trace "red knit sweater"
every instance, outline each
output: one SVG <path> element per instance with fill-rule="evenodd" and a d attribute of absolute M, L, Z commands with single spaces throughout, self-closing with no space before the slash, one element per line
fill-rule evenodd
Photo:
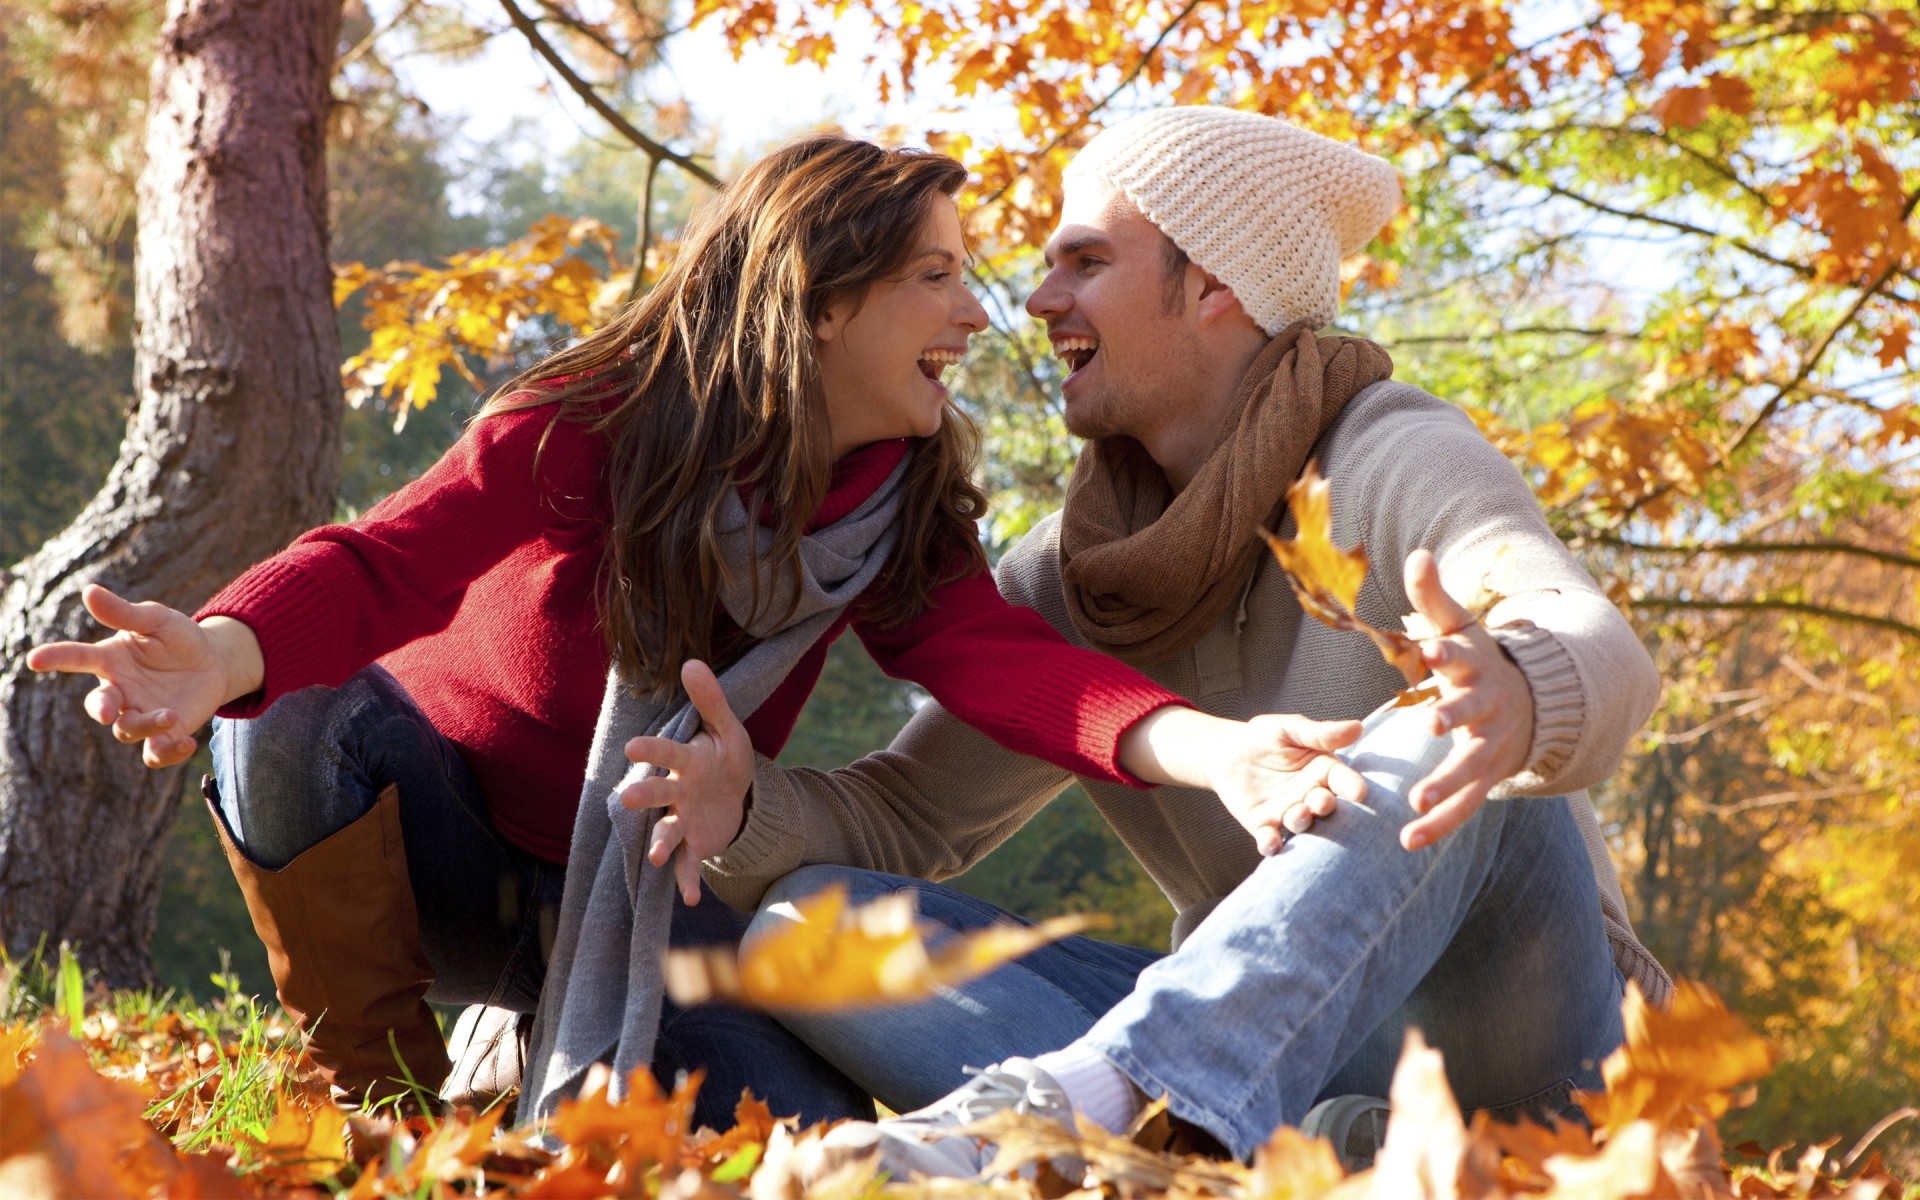
<path fill-rule="evenodd" d="M 232 582 L 195 615 L 230 615 L 257 635 L 266 667 L 262 689 L 220 710 L 225 718 L 255 717 L 288 691 L 312 685 L 336 686 L 376 659 L 392 671 L 439 730 L 459 748 L 486 796 L 497 829 L 516 844 L 549 861 L 564 862 L 611 657 L 595 621 L 594 584 L 603 553 L 606 441 L 583 426 L 540 406 L 479 420 L 431 469 L 350 524 L 318 528 Z M 1138 784 L 1117 765 L 1118 739 L 1139 718 L 1180 698 L 1104 655 L 1071 647 L 1034 611 L 1008 605 L 984 570 L 938 589 L 924 614 L 903 626 L 883 630 L 860 620 L 857 602 L 829 628 L 773 694 L 744 722 L 757 752 L 773 757 L 783 747 L 822 668 L 827 648 L 850 621 L 870 654 L 887 674 L 919 683 L 950 710 L 1003 745 L 1090 777 Z M 837 463 L 831 490 L 809 528 L 831 524 L 870 496 L 908 449 L 904 440 L 866 446 Z"/>

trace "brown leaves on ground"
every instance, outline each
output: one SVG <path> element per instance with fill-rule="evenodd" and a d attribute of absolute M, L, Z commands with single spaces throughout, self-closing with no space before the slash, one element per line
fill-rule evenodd
<path fill-rule="evenodd" d="M 744 947 L 738 956 L 730 949 L 669 951 L 666 978 L 669 996 L 681 1006 L 717 999 L 768 1010 L 809 1011 L 915 1000 L 977 977 L 1042 946 L 1101 923 L 1103 918 L 1091 915 L 1066 915 L 1034 925 L 996 925 L 970 935 L 953 937 L 935 949 L 927 945 L 928 928 L 918 920 L 914 893 L 902 892 L 851 908 L 844 888 L 830 888 L 796 903 L 797 918 L 775 933 Z"/>
<path fill-rule="evenodd" d="M 1920 1113 L 1898 1112 L 1837 1159 L 1831 1143 L 1723 1167 L 1714 1122 L 1768 1066 L 1768 1049 L 1708 989 L 1682 983 L 1671 1010 L 1654 1010 L 1635 992 L 1626 1001 L 1626 1044 L 1603 1065 L 1606 1091 L 1580 1098 L 1593 1124 L 1497 1123 L 1481 1113 L 1465 1120 L 1447 1082 L 1441 1053 L 1411 1036 L 1391 1089 L 1392 1120 L 1374 1168 L 1348 1176 L 1328 1144 L 1283 1127 L 1255 1154 L 1252 1165 L 1162 1152 L 1168 1126 L 1155 1104 L 1126 1138 L 1083 1123 L 1074 1131 L 1042 1118 L 1003 1113 L 974 1128 L 998 1148 L 989 1177 L 978 1180 L 888 1180 L 868 1160 L 825 1164 L 818 1128 L 801 1133 L 752 1096 L 742 1097 L 728 1133 L 691 1129 L 697 1075 L 666 1091 L 643 1069 L 632 1076 L 622 1099 L 610 1098 L 608 1070 L 595 1070 L 579 1097 L 562 1105 L 543 1133 L 502 1129 L 502 1110 L 402 1121 L 346 1116 L 307 1088 L 274 1083 L 281 1099 L 258 1133 L 211 1155 L 183 1154 L 154 1126 L 156 1108 L 136 1084 L 99 1073 L 100 1041 L 76 1042 L 52 1024 L 0 1026 L 0 1196 L 345 1196 L 353 1200 L 389 1197 L 645 1197 L 663 1200 L 803 1200 L 807 1198 L 997 1196 L 1027 1200 L 1068 1196 L 1092 1200 L 1510 1200 L 1636 1200 L 1671 1197 L 1898 1197 L 1903 1187 L 1868 1149 L 1885 1126 Z"/>

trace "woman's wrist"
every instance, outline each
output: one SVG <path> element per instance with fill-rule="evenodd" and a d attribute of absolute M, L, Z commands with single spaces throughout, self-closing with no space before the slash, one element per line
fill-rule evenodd
<path fill-rule="evenodd" d="M 214 659 L 225 678 L 225 695 L 222 703 L 227 704 L 258 691 L 264 682 L 264 659 L 257 637 L 252 629 L 243 622 L 231 617 L 215 615 L 197 622 L 207 638 Z"/>
<path fill-rule="evenodd" d="M 1240 723 L 1207 714 L 1185 705 L 1167 705 L 1148 713 L 1123 734 L 1118 748 L 1120 765 L 1132 775 L 1148 783 L 1212 790 L 1211 768 L 1229 753 L 1228 738 Z"/>

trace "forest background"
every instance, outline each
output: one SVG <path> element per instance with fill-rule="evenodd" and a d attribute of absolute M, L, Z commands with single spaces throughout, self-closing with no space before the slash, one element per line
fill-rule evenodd
<path fill-rule="evenodd" d="M 1919 731 L 1920 541 L 1912 505 L 1920 424 L 1911 333 L 1920 316 L 1914 209 L 1920 190 L 1920 33 L 1912 14 L 1866 3 L 1735 8 L 1668 0 L 1594 3 L 1053 3 L 1043 0 L 814 4 L 702 0 L 692 9 L 637 1 L 362 5 L 347 3 L 332 78 L 327 194 L 346 396 L 335 517 L 351 517 L 435 460 L 490 384 L 649 283 L 691 209 L 775 138 L 825 123 L 960 154 L 978 175 L 968 203 L 978 285 L 995 317 L 955 388 L 985 429 L 993 516 L 982 532 L 996 554 L 1058 501 L 1072 459 L 1043 338 L 1019 311 L 1065 156 L 1098 126 L 1154 102 L 1210 100 L 1280 113 L 1393 158 L 1408 180 L 1409 210 L 1350 269 L 1342 326 L 1392 349 L 1397 374 L 1465 407 L 1532 478 L 1555 526 L 1641 628 L 1668 684 L 1660 711 L 1617 776 L 1596 794 L 1644 938 L 1673 972 L 1709 982 L 1773 1042 L 1780 1064 L 1724 1133 L 1771 1143 L 1857 1134 L 1920 1093 Z M 97 495 L 139 401 L 133 344 L 135 215 L 150 68 L 166 12 L 151 0 L 0 0 L 0 559 L 11 604 L 35 554 Z M 1163 947 L 1170 911 L 1077 791 L 958 883 L 1027 916 L 1101 910 L 1124 939 Z M 226 951 L 248 989 L 270 991 L 263 960 L 191 783 L 146 890 L 154 979 L 202 995 Z M 885 743 L 917 701 L 847 642 L 838 645 L 784 761 L 835 766 Z M 484 90 L 500 54 L 531 64 L 548 81 L 533 118 L 476 135 L 423 100 L 422 74 Z M 740 50 L 744 66 L 710 55 L 699 82 L 779 97 L 781 72 L 802 98 L 733 135 L 672 68 L 674 40 L 699 35 Z M 816 112 L 823 70 L 852 98 Z M 6 932 L 14 955 L 45 933 L 15 923 Z"/>

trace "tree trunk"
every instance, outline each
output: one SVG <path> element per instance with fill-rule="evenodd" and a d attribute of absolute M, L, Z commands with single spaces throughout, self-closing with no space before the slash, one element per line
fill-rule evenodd
<path fill-rule="evenodd" d="M 171 0 L 154 67 L 138 204 L 134 410 L 109 480 L 73 524 L 0 579 L 0 935 L 12 955 L 70 938 L 86 964 L 114 986 L 146 982 L 166 837 L 181 793 L 183 768 L 154 771 L 81 711 L 91 677 L 36 676 L 21 665 L 26 649 L 43 641 L 100 637 L 78 596 L 89 581 L 191 611 L 234 575 L 331 514 L 339 471 L 340 357 L 327 252 L 325 135 L 342 0 Z"/>

